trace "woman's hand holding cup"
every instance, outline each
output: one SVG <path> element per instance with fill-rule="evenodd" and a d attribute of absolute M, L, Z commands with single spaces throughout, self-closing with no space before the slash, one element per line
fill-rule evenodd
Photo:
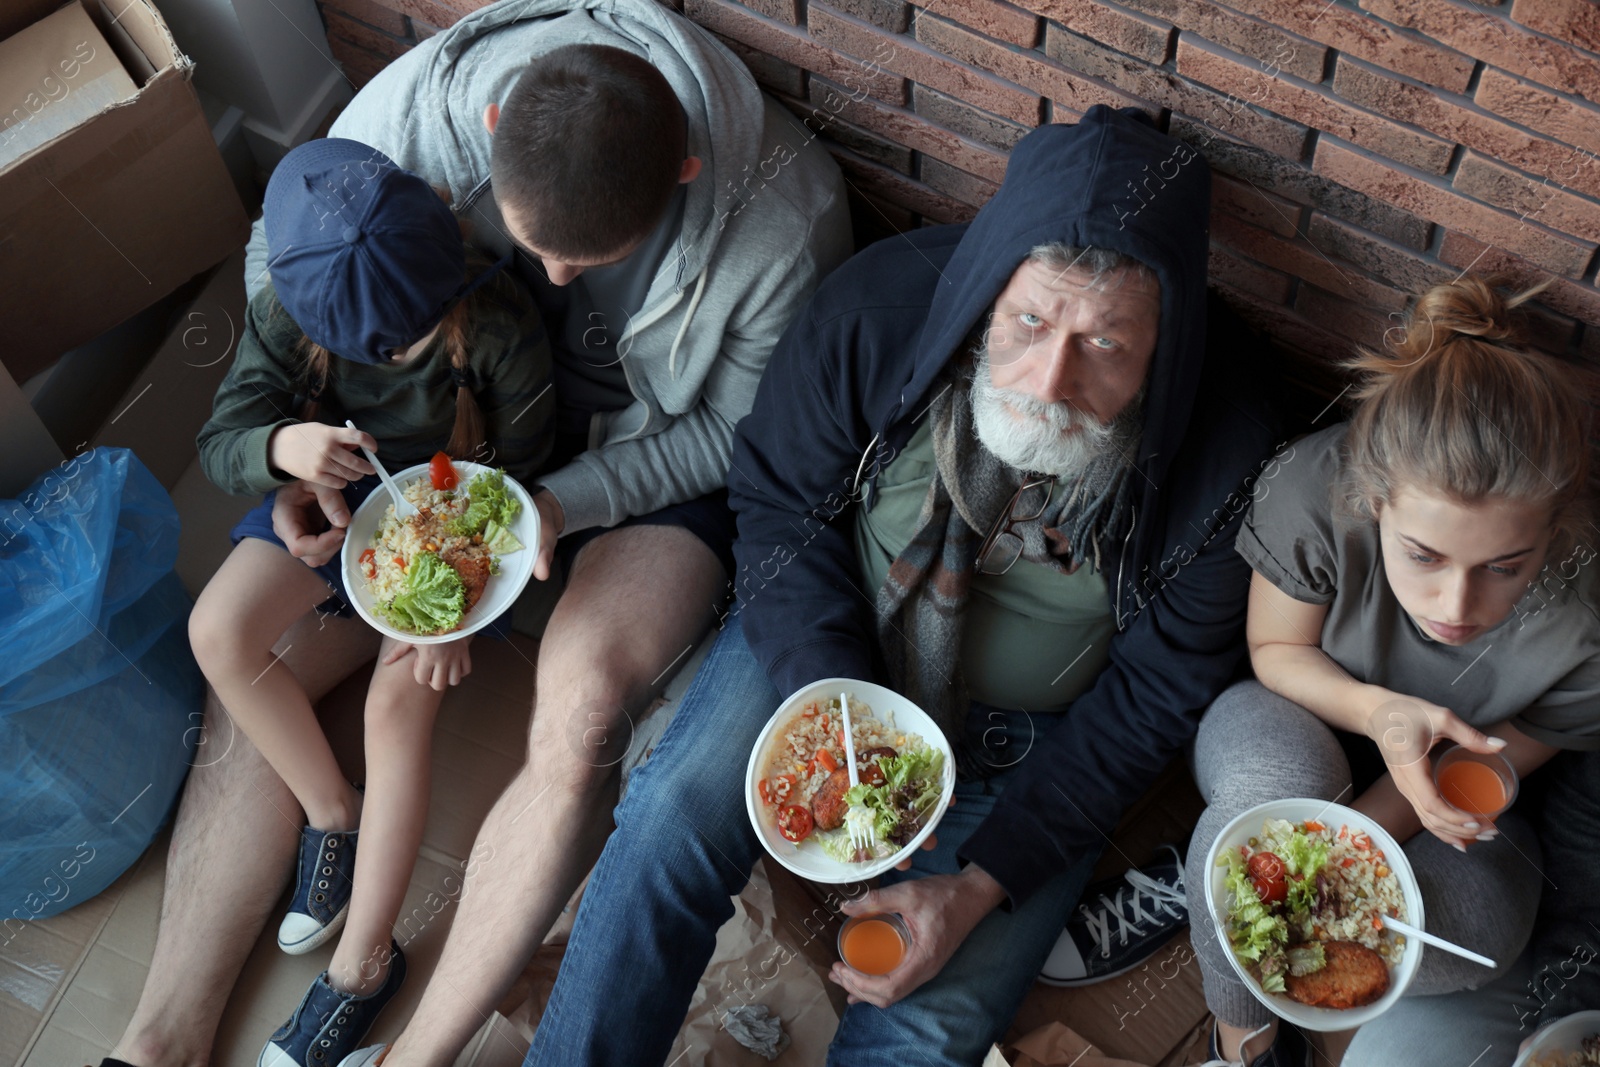
<path fill-rule="evenodd" d="M 1492 738 L 1471 726 L 1448 708 L 1386 690 L 1378 690 L 1383 697 L 1368 720 L 1368 735 L 1376 742 L 1398 790 L 1412 806 L 1425 829 L 1462 852 L 1472 841 L 1488 839 L 1498 832 L 1486 821 L 1452 806 L 1438 790 L 1429 754 L 1438 742 L 1447 738 L 1474 752 L 1497 754 L 1506 743 L 1500 738 Z"/>

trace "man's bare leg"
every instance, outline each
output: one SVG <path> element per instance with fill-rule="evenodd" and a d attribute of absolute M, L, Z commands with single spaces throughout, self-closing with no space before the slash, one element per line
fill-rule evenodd
<path fill-rule="evenodd" d="M 303 815 L 291 792 L 230 720 L 208 687 L 205 710 L 205 742 L 198 750 L 178 808 L 168 859 L 160 928 L 148 976 L 131 1021 L 111 1056 L 142 1067 L 203 1067 L 210 1061 L 213 1039 L 231 991 L 294 867 Z M 285 652 L 280 665 L 294 672 L 314 703 L 377 653 L 379 636 L 362 622 L 308 614 L 286 632 L 277 647 Z"/>
<path fill-rule="evenodd" d="M 616 769 L 631 736 L 631 723 L 710 623 L 727 579 L 713 552 L 693 534 L 678 527 L 634 526 L 604 534 L 583 549 L 540 647 L 535 704 L 526 762 L 488 814 L 472 852 L 483 857 L 467 878 L 457 914 L 437 967 L 410 1022 L 388 1053 L 383 1067 L 448 1067 L 510 988 L 601 851 L 610 828 Z"/>

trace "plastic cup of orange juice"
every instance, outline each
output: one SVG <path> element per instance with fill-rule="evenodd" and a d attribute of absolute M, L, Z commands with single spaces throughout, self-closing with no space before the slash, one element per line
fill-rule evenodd
<path fill-rule="evenodd" d="M 1483 819 L 1493 819 L 1509 808 L 1515 799 L 1519 789 L 1519 778 L 1514 768 L 1502 753 L 1479 753 L 1458 745 L 1447 749 L 1435 765 L 1434 778 L 1436 786 L 1447 803 L 1461 812 Z"/>
<path fill-rule="evenodd" d="M 909 929 L 899 915 L 891 913 L 852 916 L 842 925 L 838 937 L 838 949 L 840 957 L 846 965 L 863 974 L 880 975 L 890 973 L 902 962 L 911 943 Z"/>

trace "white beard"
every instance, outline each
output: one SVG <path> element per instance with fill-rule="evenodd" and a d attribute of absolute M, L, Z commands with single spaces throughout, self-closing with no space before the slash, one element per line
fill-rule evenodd
<path fill-rule="evenodd" d="M 987 345 L 979 348 L 970 393 L 975 430 L 982 445 L 999 460 L 1019 470 L 1070 479 L 1081 476 L 1097 458 L 1110 449 L 1124 450 L 1136 437 L 1142 404 L 1143 389 L 1110 424 L 1104 424 L 1067 402 L 1047 403 L 1027 394 L 994 386 L 989 369 Z"/>

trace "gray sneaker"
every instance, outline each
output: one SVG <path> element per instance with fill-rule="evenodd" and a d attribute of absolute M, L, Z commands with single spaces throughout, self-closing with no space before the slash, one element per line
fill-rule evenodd
<path fill-rule="evenodd" d="M 1198 1067 L 1312 1067 L 1312 1049 L 1306 1037 L 1294 1026 L 1281 1018 L 1278 1022 L 1278 1030 L 1272 1045 L 1247 1065 L 1237 1060 L 1230 1061 L 1222 1058 L 1218 1045 L 1218 1035 L 1215 1023 L 1212 1028 L 1209 1049 L 1211 1059 Z"/>

